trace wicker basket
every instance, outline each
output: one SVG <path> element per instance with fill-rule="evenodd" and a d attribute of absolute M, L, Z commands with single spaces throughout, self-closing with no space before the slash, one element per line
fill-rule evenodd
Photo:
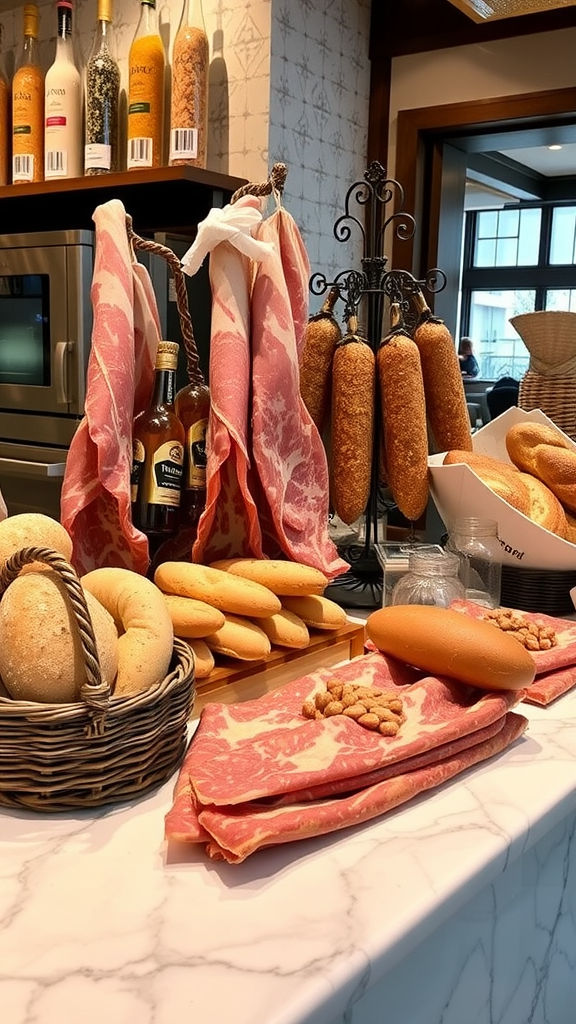
<path fill-rule="evenodd" d="M 86 676 L 79 703 L 48 704 L 0 698 L 0 806 L 50 812 L 94 807 L 133 799 L 167 780 L 180 764 L 187 746 L 188 722 L 194 699 L 194 665 L 192 651 L 186 643 L 176 639 L 169 674 L 161 681 L 141 694 L 115 698 L 101 677 L 92 625 L 83 590 L 72 566 L 56 552 L 49 549 L 29 547 L 23 549 L 10 558 L 0 573 L 0 597 L 26 564 L 35 561 L 45 562 L 60 576 L 69 599 L 71 628 L 77 628 L 85 660 Z"/>

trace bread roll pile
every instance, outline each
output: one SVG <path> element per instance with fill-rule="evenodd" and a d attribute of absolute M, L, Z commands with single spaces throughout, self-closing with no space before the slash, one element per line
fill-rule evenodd
<path fill-rule="evenodd" d="M 510 463 L 480 453 L 456 450 L 448 451 L 443 461 L 443 465 L 467 464 L 485 484 L 502 499 L 543 528 L 572 543 L 576 543 L 576 451 L 561 432 L 544 424 L 533 422 L 518 422 L 508 430 L 505 441 Z"/>
<path fill-rule="evenodd" d="M 310 630 L 330 631 L 340 629 L 346 622 L 346 614 L 340 606 L 323 595 L 328 581 L 320 571 L 300 563 L 270 559 L 235 558 L 215 562 L 208 566 L 181 562 L 164 562 L 156 570 L 153 581 L 163 593 L 172 621 L 175 635 L 184 638 L 194 650 L 197 678 L 206 678 L 215 667 L 218 656 L 244 661 L 262 660 L 274 647 L 300 649 L 307 647 L 310 641 Z"/>

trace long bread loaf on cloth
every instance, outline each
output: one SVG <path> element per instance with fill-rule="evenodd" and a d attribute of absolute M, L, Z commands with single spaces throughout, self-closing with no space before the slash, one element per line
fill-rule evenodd
<path fill-rule="evenodd" d="M 148 570 L 149 557 L 147 537 L 132 526 L 130 483 L 132 456 L 132 423 L 134 416 L 144 409 L 151 393 L 160 328 L 156 300 L 148 271 L 133 258 L 126 229 L 126 213 L 122 203 L 115 199 L 96 208 L 93 217 L 95 225 L 95 259 L 91 292 L 93 311 L 93 329 L 87 372 L 85 414 L 72 440 L 67 460 L 61 495 L 61 522 L 73 540 L 72 562 L 80 575 L 103 566 L 125 567 L 143 574 Z"/>
<path fill-rule="evenodd" d="M 237 863 L 264 847 L 325 834 L 373 819 L 506 749 L 525 731 L 527 719 L 511 711 L 523 692 L 499 691 L 487 692 L 457 684 L 445 678 L 426 677 L 376 652 L 358 658 L 340 667 L 307 675 L 257 700 L 236 705 L 206 704 L 177 780 L 173 805 L 165 820 L 166 839 L 203 844 L 210 858 Z M 303 718 L 302 704 L 333 679 L 383 689 L 401 698 L 405 719 L 397 735 L 385 737 L 342 715 L 315 720 Z"/>
<path fill-rule="evenodd" d="M 555 632 L 556 644 L 547 650 L 530 651 L 536 667 L 536 676 L 533 683 L 524 691 L 523 702 L 542 706 L 546 706 L 576 686 L 576 622 L 551 616 L 543 613 L 535 613 L 512 609 L 514 614 L 527 622 L 549 627 Z M 471 602 L 457 601 L 452 603 L 451 607 L 477 618 L 485 618 L 486 608 Z"/>

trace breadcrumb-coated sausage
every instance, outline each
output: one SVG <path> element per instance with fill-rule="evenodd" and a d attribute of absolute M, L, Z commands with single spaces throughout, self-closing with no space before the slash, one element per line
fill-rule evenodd
<path fill-rule="evenodd" d="M 331 494 L 334 511 L 347 526 L 356 521 L 365 510 L 369 498 L 372 466 L 375 384 L 375 355 L 368 342 L 355 332 L 357 328 L 356 318 L 352 317 L 349 322 L 349 331 L 337 345 L 334 353 L 332 369 L 332 413 L 331 436 L 332 457 L 331 476 Z"/>
<path fill-rule="evenodd" d="M 443 321 L 432 315 L 423 299 L 425 308 L 422 317 L 413 334 L 413 338 L 419 350 L 424 384 L 427 417 L 438 451 L 443 452 L 451 449 L 472 450 L 471 426 L 458 357 L 451 333 Z"/>
<path fill-rule="evenodd" d="M 319 432 L 322 433 L 326 423 L 326 418 L 330 405 L 331 372 L 333 355 L 336 345 L 342 337 L 342 331 L 333 313 L 333 308 L 339 293 L 337 288 L 332 288 L 318 313 L 311 316 L 305 330 L 304 343 L 300 363 L 300 393 L 306 407 Z"/>
<path fill-rule="evenodd" d="M 377 371 L 381 398 L 388 484 L 398 508 L 409 521 L 416 522 L 425 510 L 429 496 L 428 473 L 428 444 L 425 399 L 419 352 L 415 343 L 405 331 L 394 331 L 380 343 L 377 354 Z"/>

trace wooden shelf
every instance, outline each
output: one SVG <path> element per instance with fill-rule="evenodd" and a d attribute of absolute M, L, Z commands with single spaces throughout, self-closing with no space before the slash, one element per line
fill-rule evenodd
<path fill-rule="evenodd" d="M 2 234 L 67 229 L 93 229 L 92 215 L 95 208 L 113 198 L 121 200 L 132 219 L 137 233 L 164 231 L 193 235 L 197 223 L 204 218 L 212 207 L 224 205 L 232 195 L 247 180 L 187 166 L 137 170 L 103 175 L 51 181 L 38 184 L 23 184 L 0 187 L 0 221 Z"/>

